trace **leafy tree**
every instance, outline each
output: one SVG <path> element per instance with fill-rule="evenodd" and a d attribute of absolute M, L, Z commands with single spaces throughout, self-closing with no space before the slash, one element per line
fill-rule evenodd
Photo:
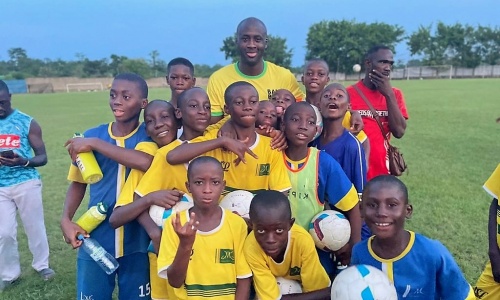
<path fill-rule="evenodd" d="M 292 55 L 293 55 L 293 49 L 288 49 L 286 42 L 286 38 L 282 38 L 278 36 L 268 35 L 268 44 L 267 48 L 264 53 L 264 59 L 286 68 L 290 68 Z M 225 53 L 225 59 L 230 59 L 234 62 L 238 61 L 240 57 L 236 42 L 236 35 L 228 37 L 223 40 L 223 45 L 219 50 Z"/>
<path fill-rule="evenodd" d="M 150 78 L 152 75 L 151 68 L 147 61 L 143 59 L 127 59 L 122 62 L 122 68 L 123 68 L 122 72 L 130 72 L 138 74 L 145 78 Z"/>
<path fill-rule="evenodd" d="M 109 68 L 113 76 L 115 76 L 118 74 L 123 72 L 123 68 L 122 64 L 125 60 L 129 59 L 125 56 L 121 56 L 114 54 L 113 53 L 110 57 L 111 61 L 109 64 Z"/>
<path fill-rule="evenodd" d="M 481 47 L 478 38 L 478 30 L 469 25 L 463 25 L 458 23 L 453 25 L 447 25 L 442 22 L 438 22 L 434 31 L 432 25 L 426 27 L 422 26 L 415 32 L 409 36 L 408 44 L 411 54 L 423 55 L 423 63 L 429 65 L 451 64 L 458 66 L 473 68 L 479 65 L 482 60 L 482 54 L 480 49 L 488 51 Z M 484 35 L 485 40 L 489 40 L 489 33 L 484 31 Z"/>
<path fill-rule="evenodd" d="M 480 26 L 479 25 L 476 32 L 476 36 L 478 44 L 476 47 L 476 50 L 482 58 L 482 63 L 489 65 L 493 65 L 500 64 L 500 28 L 495 28 Z"/>
<path fill-rule="evenodd" d="M 364 55 L 369 48 L 376 45 L 382 44 L 394 49 L 395 45 L 403 40 L 404 29 L 397 25 L 391 25 L 383 23 L 358 23 L 353 20 L 343 20 L 341 21 L 323 21 L 312 25 L 309 29 L 307 37 L 307 48 L 306 59 L 309 59 L 318 57 L 324 59 L 330 67 L 330 71 L 351 73 L 353 64 L 362 64 L 364 59 Z"/>

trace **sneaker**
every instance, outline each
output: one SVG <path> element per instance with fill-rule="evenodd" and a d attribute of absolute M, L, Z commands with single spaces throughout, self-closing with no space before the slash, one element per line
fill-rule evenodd
<path fill-rule="evenodd" d="M 39 271 L 38 270 L 38 274 L 42 277 L 42 279 L 46 281 L 49 280 L 55 276 L 55 271 L 50 268 L 46 268 Z"/>
<path fill-rule="evenodd" d="M 4 280 L 0 281 L 0 292 L 1 292 L 7 288 L 15 284 L 19 278 L 14 279 L 9 281 Z"/>

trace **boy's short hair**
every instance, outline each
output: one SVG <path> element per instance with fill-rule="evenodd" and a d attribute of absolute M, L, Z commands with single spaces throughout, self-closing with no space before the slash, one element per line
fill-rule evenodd
<path fill-rule="evenodd" d="M 177 107 L 179 108 L 183 107 L 185 101 L 190 92 L 194 92 L 196 90 L 201 90 L 201 91 L 206 93 L 204 89 L 200 87 L 192 87 L 192 88 L 182 91 L 179 95 L 177 101 Z"/>
<path fill-rule="evenodd" d="M 256 216 L 258 219 L 258 212 L 263 210 L 278 209 L 282 211 L 283 215 L 287 220 L 291 218 L 291 211 L 290 202 L 287 197 L 281 192 L 273 190 L 268 190 L 257 193 L 252 200 L 250 206 L 249 215 L 251 220 L 255 220 Z"/>
<path fill-rule="evenodd" d="M 395 176 L 391 175 L 380 175 L 376 177 L 375 177 L 369 181 L 366 185 L 363 191 L 367 191 L 377 185 L 383 185 L 394 186 L 398 188 L 403 194 L 405 198 L 405 202 L 408 203 L 408 191 L 406 185 L 399 179 Z"/>
<path fill-rule="evenodd" d="M 284 116 L 283 114 L 283 119 L 286 120 L 289 118 L 290 114 L 294 113 L 301 107 L 306 107 L 310 108 L 313 113 L 313 114 L 316 118 L 316 114 L 314 110 L 314 109 L 310 103 L 303 101 L 299 102 L 295 102 L 290 105 L 285 111 Z"/>
<path fill-rule="evenodd" d="M 169 61 L 169 62 L 167 65 L 167 71 L 166 69 L 167 75 L 170 74 L 170 69 L 171 71 L 172 66 L 179 65 L 183 65 L 189 68 L 192 77 L 193 75 L 194 77 L 194 65 L 187 59 L 182 57 L 178 57 Z"/>
<path fill-rule="evenodd" d="M 0 80 L 0 92 L 4 92 L 4 90 L 7 94 L 11 94 L 10 93 L 9 89 L 6 83 L 2 80 Z"/>
<path fill-rule="evenodd" d="M 142 98 L 145 99 L 148 97 L 148 86 L 145 80 L 140 75 L 133 73 L 123 73 L 116 75 L 113 80 L 123 80 L 132 82 L 137 84 L 138 87 Z"/>
<path fill-rule="evenodd" d="M 307 60 L 304 65 L 303 74 L 307 69 L 308 65 L 314 62 L 324 63 L 326 65 L 328 73 L 329 71 L 329 66 L 327 62 L 324 59 L 320 58 L 312 58 L 308 60 Z"/>
<path fill-rule="evenodd" d="M 328 84 L 321 93 L 321 96 L 328 88 L 333 87 L 335 88 L 343 91 L 347 98 L 347 101 L 350 102 L 350 96 L 348 92 L 347 91 L 346 87 L 340 83 L 330 83 L 332 84 Z"/>
<path fill-rule="evenodd" d="M 187 171 L 187 178 L 189 183 L 193 170 L 193 168 L 200 164 L 209 163 L 216 165 L 220 168 L 220 172 L 224 173 L 222 166 L 222 164 L 216 159 L 212 157 L 208 156 L 199 156 L 191 161 L 189 164 Z"/>
<path fill-rule="evenodd" d="M 161 99 L 154 99 L 156 100 L 149 101 L 145 108 L 144 109 L 144 114 L 146 114 L 148 110 L 148 108 L 159 105 L 168 107 L 168 110 L 171 110 L 172 112 L 173 113 L 175 109 L 173 105 L 169 102 L 165 100 Z"/>
<path fill-rule="evenodd" d="M 244 86 L 248 86 L 251 87 L 257 91 L 253 85 L 245 81 L 238 81 L 233 83 L 227 87 L 224 93 L 224 97 L 225 103 L 228 107 L 231 104 L 232 100 L 232 93 L 234 89 L 240 87 Z"/>
<path fill-rule="evenodd" d="M 392 51 L 392 49 L 384 45 L 376 45 L 372 47 L 366 52 L 365 59 L 370 59 L 373 54 L 378 52 L 380 50 L 388 50 Z"/>

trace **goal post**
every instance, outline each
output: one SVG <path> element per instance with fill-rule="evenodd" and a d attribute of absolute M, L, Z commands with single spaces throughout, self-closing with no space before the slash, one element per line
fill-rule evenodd
<path fill-rule="evenodd" d="M 96 91 L 98 90 L 103 91 L 104 89 L 103 84 L 99 82 L 96 82 L 92 83 L 76 83 L 66 84 L 66 89 L 68 93 L 74 91 Z"/>

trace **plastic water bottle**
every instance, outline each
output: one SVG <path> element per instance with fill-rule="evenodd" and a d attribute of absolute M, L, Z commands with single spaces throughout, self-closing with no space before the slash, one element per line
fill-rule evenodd
<path fill-rule="evenodd" d="M 94 239 L 90 238 L 85 238 L 81 233 L 77 238 L 83 242 L 81 247 L 85 250 L 96 263 L 109 275 L 113 273 L 119 266 L 119 264 L 113 256 L 109 253 Z"/>
<path fill-rule="evenodd" d="M 75 223 L 77 224 L 88 233 L 92 231 L 100 224 L 106 219 L 107 206 L 103 202 L 99 202 L 97 205 L 90 207 Z"/>
<path fill-rule="evenodd" d="M 96 183 L 102 179 L 103 175 L 101 170 L 92 151 L 88 152 L 83 152 L 77 154 L 75 162 L 80 170 L 83 179 L 86 183 L 91 184 Z M 79 133 L 75 133 L 73 138 L 78 137 L 83 137 L 83 135 Z"/>

